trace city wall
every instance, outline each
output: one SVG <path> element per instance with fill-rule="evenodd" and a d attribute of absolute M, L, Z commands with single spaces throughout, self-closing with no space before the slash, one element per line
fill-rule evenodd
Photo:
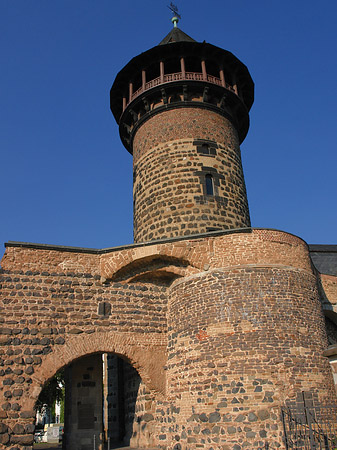
<path fill-rule="evenodd" d="M 322 355 L 328 344 L 320 298 L 322 286 L 310 260 L 307 244 L 295 236 L 274 230 L 244 229 L 135 245 L 114 249 L 96 250 L 9 243 L 2 261 L 0 387 L 0 448 L 28 450 L 32 445 L 35 412 L 34 405 L 45 382 L 61 368 L 86 355 L 101 353 L 114 353 L 122 357 L 136 369 L 151 397 L 147 412 L 143 407 L 134 419 L 134 428 L 143 429 L 142 445 L 146 445 L 146 428 L 151 430 L 151 443 L 169 449 L 236 449 L 268 443 L 283 447 L 280 405 L 287 403 L 296 403 L 299 392 L 309 391 L 315 394 L 318 401 L 331 403 L 335 397 L 334 384 L 328 358 Z"/>

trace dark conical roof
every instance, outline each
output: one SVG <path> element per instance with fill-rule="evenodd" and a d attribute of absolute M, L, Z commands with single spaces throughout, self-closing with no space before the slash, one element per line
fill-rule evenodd
<path fill-rule="evenodd" d="M 186 42 L 197 42 L 177 27 L 174 27 L 169 33 L 158 45 L 162 45 L 179 42 L 185 41 Z"/>

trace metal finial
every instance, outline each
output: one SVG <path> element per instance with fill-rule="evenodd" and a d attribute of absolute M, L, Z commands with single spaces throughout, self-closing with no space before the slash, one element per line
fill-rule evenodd
<path fill-rule="evenodd" d="M 176 27 L 178 22 L 180 18 L 181 20 L 181 16 L 178 12 L 178 9 L 176 5 L 172 4 L 174 3 L 172 1 L 168 7 L 171 11 L 173 14 L 173 16 L 171 20 L 175 28 Z"/>

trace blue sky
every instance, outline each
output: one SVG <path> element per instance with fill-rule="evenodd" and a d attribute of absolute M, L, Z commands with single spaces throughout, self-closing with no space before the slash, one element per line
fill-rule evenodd
<path fill-rule="evenodd" d="M 0 0 L 0 103 L 1 201 L 0 242 L 19 241 L 100 248 L 132 243 L 132 158 L 120 142 L 117 126 L 109 109 L 109 90 L 118 71 L 134 56 L 158 44 L 171 28 L 168 0 L 56 0 Z M 241 148 L 253 227 L 277 228 L 300 236 L 309 243 L 336 243 L 337 63 L 337 4 L 336 0 L 306 1 L 243 0 L 235 2 L 211 0 L 205 3 L 188 0 L 177 1 L 182 18 L 178 26 L 197 41 L 206 41 L 231 51 L 248 67 L 255 83 L 255 102 L 251 111 L 251 128 Z"/>

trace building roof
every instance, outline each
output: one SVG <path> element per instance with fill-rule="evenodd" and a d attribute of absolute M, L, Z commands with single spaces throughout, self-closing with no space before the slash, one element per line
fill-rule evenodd
<path fill-rule="evenodd" d="M 185 41 L 186 42 L 197 42 L 177 27 L 174 27 L 168 34 L 158 45 L 163 45 L 172 43 Z"/>
<path fill-rule="evenodd" d="M 314 244 L 309 245 L 310 255 L 313 262 L 315 266 L 320 273 L 337 276 L 337 245 L 320 245 Z"/>

